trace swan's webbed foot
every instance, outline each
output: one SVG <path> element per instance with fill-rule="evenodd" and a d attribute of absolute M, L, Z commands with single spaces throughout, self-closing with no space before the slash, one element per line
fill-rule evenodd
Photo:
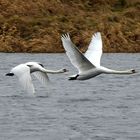
<path fill-rule="evenodd" d="M 80 74 L 76 74 L 78 75 L 70 76 L 68 80 L 76 80 L 79 75 Z"/>

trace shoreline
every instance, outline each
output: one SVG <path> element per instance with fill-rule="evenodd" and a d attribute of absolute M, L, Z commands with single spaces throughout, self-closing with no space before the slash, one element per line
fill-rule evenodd
<path fill-rule="evenodd" d="M 26 0 L 23 0 L 19 6 L 20 0 L 15 1 L 7 0 L 3 0 L 0 4 L 0 52 L 16 52 L 39 53 L 59 53 L 64 52 L 61 41 L 61 35 L 68 32 L 70 35 L 72 40 L 77 47 L 84 53 L 87 47 L 91 40 L 93 33 L 97 32 L 101 32 L 103 43 L 103 51 L 109 53 L 136 53 L 140 52 L 140 22 L 139 18 L 140 8 L 140 4 L 139 0 L 113 0 L 115 1 L 105 0 L 107 1 L 100 0 L 92 2 L 91 0 L 73 2 L 72 0 L 66 1 L 46 1 L 40 1 L 42 0 L 34 1 L 29 1 L 27 6 Z"/>

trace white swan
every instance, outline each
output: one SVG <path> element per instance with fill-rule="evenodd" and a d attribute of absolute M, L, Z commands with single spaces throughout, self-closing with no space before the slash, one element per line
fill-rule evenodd
<path fill-rule="evenodd" d="M 85 80 L 96 76 L 103 73 L 108 74 L 130 74 L 135 73 L 135 70 L 133 69 L 122 71 L 115 70 L 109 69 L 100 65 L 100 61 L 102 53 L 102 41 L 100 32 L 96 32 L 92 37 L 92 39 L 89 45 L 88 49 L 84 55 L 83 55 L 73 43 L 70 38 L 70 37 L 68 33 L 61 36 L 62 43 L 67 55 L 69 58 L 72 64 L 78 69 L 79 73 L 75 75 L 70 76 L 69 79 L 70 80 Z"/>
<path fill-rule="evenodd" d="M 49 70 L 45 69 L 43 65 L 41 63 L 35 62 L 28 62 L 26 63 L 17 65 L 17 66 L 11 69 L 10 73 L 7 73 L 6 76 L 12 76 L 16 75 L 19 79 L 19 81 L 23 87 L 28 93 L 33 93 L 34 95 L 35 91 L 32 81 L 31 76 L 32 73 L 42 84 L 47 85 L 49 82 L 49 78 L 47 74 L 47 73 L 54 74 L 67 72 L 67 70 L 66 69 L 62 69 L 54 71 L 55 70 Z"/>

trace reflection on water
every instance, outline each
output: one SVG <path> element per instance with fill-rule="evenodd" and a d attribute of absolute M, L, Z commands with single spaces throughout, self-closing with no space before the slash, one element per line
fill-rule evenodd
<path fill-rule="evenodd" d="M 139 85 L 140 81 L 139 74 L 129 75 L 101 75 L 86 81 L 68 81 L 67 77 L 72 74 L 76 74 L 76 69 L 71 64 L 65 54 L 9 54 L 1 53 L 0 56 L 1 63 L 0 72 L 0 139 L 3 140 L 50 140 L 140 140 L 140 100 Z M 35 97 L 30 96 L 25 92 L 21 88 L 16 77 L 6 77 L 4 76 L 10 69 L 18 64 L 29 61 L 39 61 L 43 63 L 45 67 L 52 69 L 58 69 L 63 67 L 69 69 L 68 73 L 56 75 L 49 75 L 53 85 L 44 88 L 36 79 L 32 79 L 35 85 L 36 91 Z M 102 64 L 107 67 L 121 70 L 131 68 L 135 68 L 139 71 L 140 54 L 103 54 Z"/>

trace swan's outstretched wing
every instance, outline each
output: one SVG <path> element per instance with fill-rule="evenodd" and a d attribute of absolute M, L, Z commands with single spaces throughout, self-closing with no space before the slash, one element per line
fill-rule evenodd
<path fill-rule="evenodd" d="M 79 71 L 80 72 L 82 72 L 88 70 L 95 67 L 94 66 L 81 52 L 80 52 L 73 43 L 70 38 L 69 34 L 65 34 L 61 36 L 62 43 L 67 55 L 68 55 L 69 58 L 71 62 Z"/>
<path fill-rule="evenodd" d="M 35 92 L 33 84 L 31 78 L 30 73 L 27 73 L 23 74 L 23 75 L 19 77 L 19 80 L 24 89 L 29 93 L 30 93 L 34 94 Z"/>
<path fill-rule="evenodd" d="M 100 32 L 95 33 L 92 37 L 92 39 L 89 45 L 88 49 L 85 54 L 85 56 L 90 62 L 96 66 L 100 66 L 100 61 L 102 53 L 102 41 Z"/>
<path fill-rule="evenodd" d="M 27 66 L 23 64 L 22 64 L 20 65 L 19 65 L 13 69 L 12 70 L 14 73 L 19 79 L 19 81 L 21 85 L 24 89 L 25 90 L 29 93 L 33 93 L 32 94 L 35 92 L 34 88 L 30 74 L 30 68 Z"/>
<path fill-rule="evenodd" d="M 40 72 L 42 71 L 37 71 L 33 73 L 32 73 L 42 84 L 46 86 L 46 85 L 50 83 L 49 78 L 47 74 L 48 73 Z"/>

